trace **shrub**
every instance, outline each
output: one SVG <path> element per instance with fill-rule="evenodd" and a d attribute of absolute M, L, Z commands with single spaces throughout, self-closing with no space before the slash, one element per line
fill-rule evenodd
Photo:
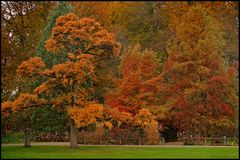
<path fill-rule="evenodd" d="M 24 135 L 24 133 L 22 132 L 17 132 L 15 133 L 9 133 L 2 137 L 1 139 L 1 143 L 23 143 Z"/>

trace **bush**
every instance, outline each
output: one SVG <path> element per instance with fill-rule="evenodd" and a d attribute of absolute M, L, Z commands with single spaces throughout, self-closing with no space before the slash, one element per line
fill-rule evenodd
<path fill-rule="evenodd" d="M 24 133 L 22 132 L 17 132 L 15 133 L 9 133 L 2 137 L 1 139 L 1 143 L 23 143 L 24 135 Z"/>

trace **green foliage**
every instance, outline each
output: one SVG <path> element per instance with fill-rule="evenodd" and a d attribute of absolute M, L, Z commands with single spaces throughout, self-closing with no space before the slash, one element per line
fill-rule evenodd
<path fill-rule="evenodd" d="M 51 67 L 56 64 L 60 62 L 64 62 L 65 61 L 64 57 L 61 56 L 63 55 L 56 55 L 50 54 L 46 51 L 45 46 L 45 41 L 50 38 L 52 30 L 53 26 L 54 28 L 55 22 L 56 20 L 59 16 L 64 15 L 70 12 L 72 8 L 73 7 L 63 1 L 59 1 L 58 3 L 57 1 L 57 5 L 53 10 L 49 18 L 40 41 L 38 45 L 38 53 L 41 57 L 46 65 L 47 67 Z"/>
<path fill-rule="evenodd" d="M 20 131 L 20 132 L 13 133 L 9 133 L 4 136 L 1 138 L 1 142 L 2 144 L 5 143 L 23 143 L 24 133 Z"/>
<path fill-rule="evenodd" d="M 56 20 L 59 16 L 64 15 L 68 13 L 72 10 L 72 6 L 63 1 L 59 1 L 56 6 L 52 11 L 48 20 L 42 36 L 39 42 L 37 50 L 38 54 L 46 65 L 46 67 L 50 68 L 51 67 L 58 63 L 66 61 L 66 57 L 60 54 L 51 54 L 45 50 L 45 41 L 50 38 L 52 30 L 55 24 Z M 33 124 L 33 129 L 37 131 L 38 132 L 51 132 L 66 130 L 66 115 L 63 114 L 65 113 L 60 113 L 50 108 L 52 107 L 45 106 L 47 107 L 39 108 L 35 108 L 31 120 Z M 35 86 L 37 86 L 42 83 L 43 80 L 40 78 L 35 81 Z"/>
<path fill-rule="evenodd" d="M 67 121 L 67 114 L 63 112 L 59 112 L 55 110 L 51 107 L 50 106 L 47 106 L 43 107 L 36 107 L 31 117 L 32 127 L 33 131 L 36 132 L 43 132 L 47 133 L 60 132 L 64 132 L 68 130 L 66 125 Z"/>

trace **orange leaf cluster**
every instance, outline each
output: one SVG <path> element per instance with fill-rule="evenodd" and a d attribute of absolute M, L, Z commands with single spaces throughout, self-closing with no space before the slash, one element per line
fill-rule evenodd
<path fill-rule="evenodd" d="M 12 101 L 7 101 L 3 103 L 2 104 L 2 112 L 7 112 L 11 110 L 13 112 L 15 112 L 19 110 L 31 107 L 44 105 L 47 102 L 43 99 L 41 99 L 37 97 L 37 95 L 30 94 L 26 93 L 21 93 L 23 94 L 20 94 L 18 98 L 15 100 L 11 102 Z M 7 114 L 8 116 L 8 113 Z"/>
<path fill-rule="evenodd" d="M 80 57 L 82 58 L 75 62 L 66 61 L 68 62 L 62 64 L 58 64 L 56 65 L 51 69 L 46 69 L 46 70 L 42 72 L 42 74 L 50 77 L 54 77 L 55 79 L 60 81 L 60 83 L 64 86 L 70 86 L 72 85 L 74 80 L 77 80 L 79 84 L 80 83 L 84 82 L 86 78 L 94 75 L 94 67 L 92 62 L 88 59 L 84 57 L 85 58 Z"/>
<path fill-rule="evenodd" d="M 93 19 L 87 18 L 83 18 L 79 20 L 75 14 L 71 13 L 60 17 L 56 20 L 56 25 L 53 29 L 51 39 L 47 40 L 45 46 L 47 50 L 55 53 L 59 53 L 63 49 L 67 49 L 67 53 L 68 52 L 72 53 L 68 46 L 76 47 L 76 48 L 73 54 L 83 54 L 104 55 L 108 56 L 113 55 L 118 55 L 120 45 L 117 41 L 115 35 L 102 28 L 98 22 Z"/>
<path fill-rule="evenodd" d="M 157 124 L 158 123 L 154 120 L 154 116 L 147 110 L 149 109 L 145 109 L 143 108 L 141 109 L 140 109 L 138 113 L 134 116 L 134 124 L 138 126 L 142 126 L 140 127 L 145 128 L 149 126 Z"/>
<path fill-rule="evenodd" d="M 68 112 L 69 116 L 73 119 L 78 128 L 85 127 L 89 125 L 90 124 L 96 124 L 98 120 L 102 119 L 103 117 L 103 106 L 100 104 L 93 104 L 95 103 L 88 105 L 87 107 L 81 108 L 75 108 L 69 107 Z"/>
<path fill-rule="evenodd" d="M 31 76 L 31 77 L 36 74 L 38 74 L 44 69 L 45 65 L 40 57 L 33 57 L 28 60 L 23 62 L 18 66 L 17 73 L 18 75 L 27 76 Z"/>
<path fill-rule="evenodd" d="M 125 123 L 126 124 L 131 124 L 133 120 L 132 115 L 130 113 L 126 112 L 119 111 L 117 108 L 110 108 L 106 107 L 104 111 L 104 112 L 107 118 L 108 117 L 112 119 L 112 120 L 117 122 L 118 124 L 118 128 L 121 124 Z"/>

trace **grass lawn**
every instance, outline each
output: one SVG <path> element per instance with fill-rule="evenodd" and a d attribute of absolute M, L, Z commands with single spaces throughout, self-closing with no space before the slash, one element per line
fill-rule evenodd
<path fill-rule="evenodd" d="M 71 149 L 67 146 L 33 146 L 29 148 L 25 148 L 21 146 L 2 146 L 2 158 L 238 158 L 239 156 L 238 151 L 238 147 L 148 147 L 126 146 L 81 146 L 77 149 Z"/>

